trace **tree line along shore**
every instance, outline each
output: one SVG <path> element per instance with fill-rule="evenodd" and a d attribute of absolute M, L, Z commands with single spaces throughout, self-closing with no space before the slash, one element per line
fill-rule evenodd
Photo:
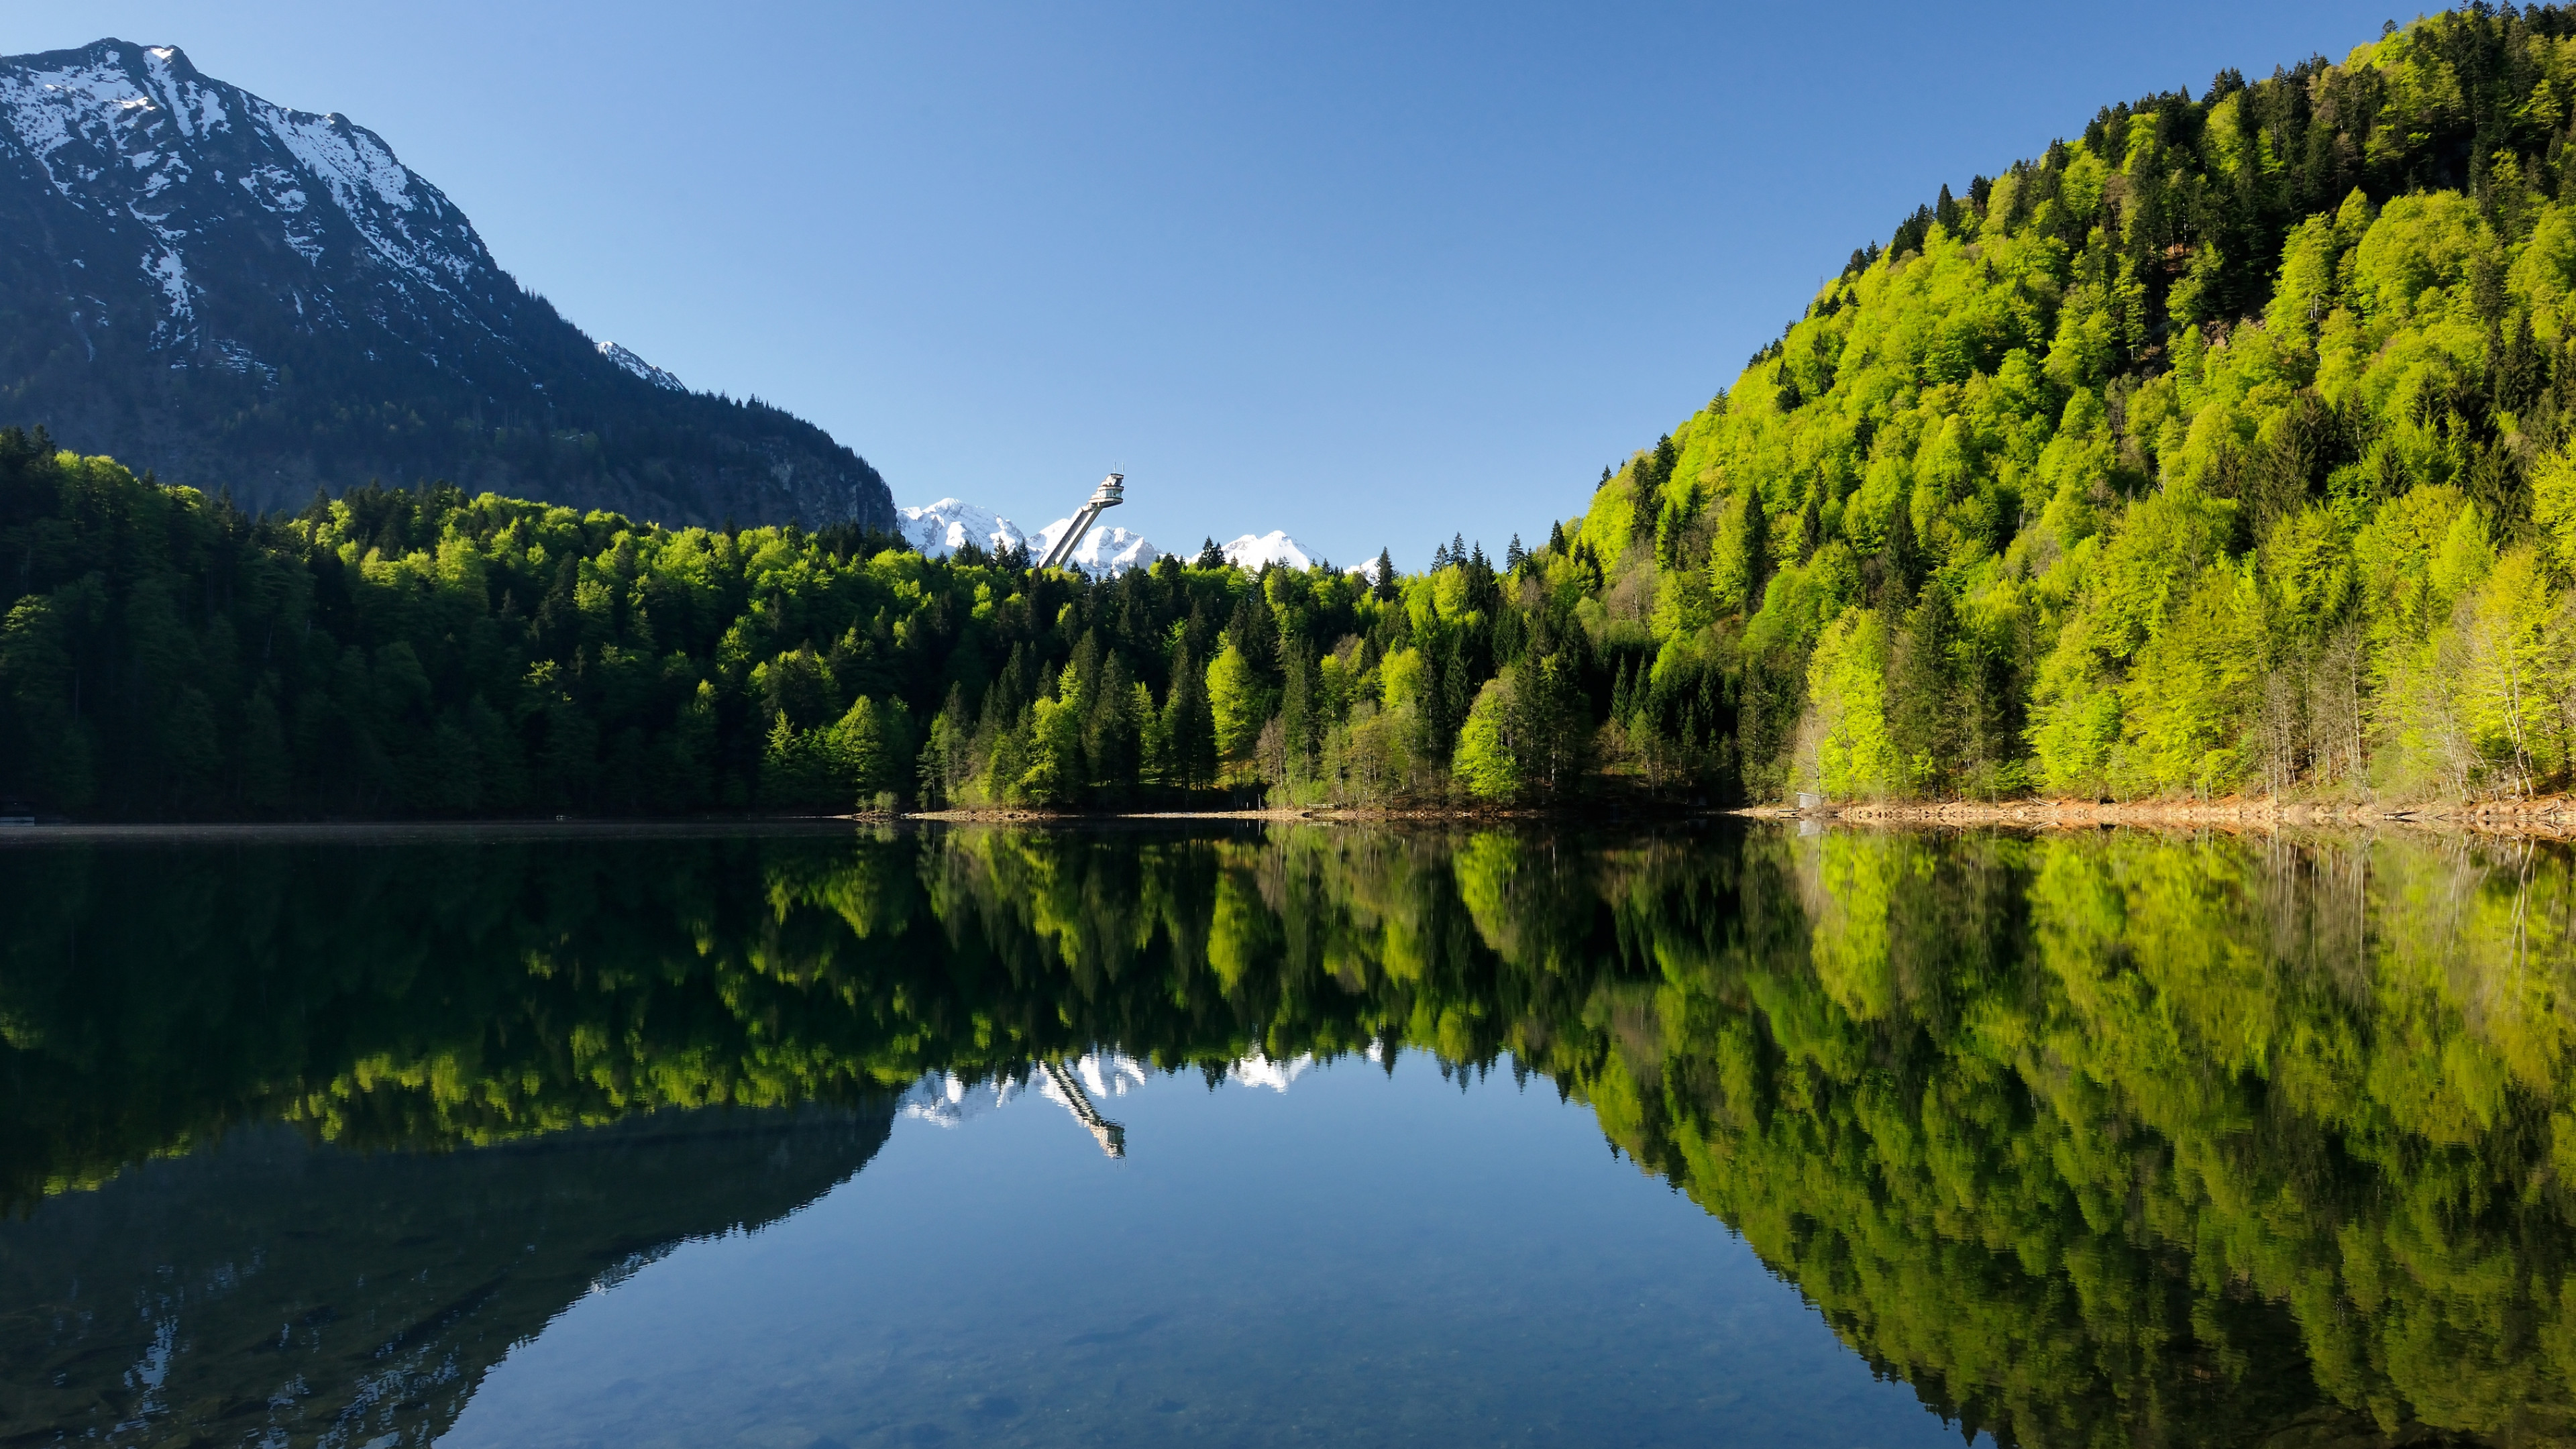
<path fill-rule="evenodd" d="M 2576 784 L 2576 12 L 2547 6 L 2432 15 L 2346 55 L 2105 108 L 2076 136 L 1924 206 L 1851 260 L 1710 404 L 1603 476 L 1585 507 L 1532 548 L 1444 545 L 1420 573 L 1242 570 L 1169 560 L 1109 581 L 966 551 L 938 560 L 856 528 L 683 529 L 429 485 L 361 488 L 262 519 L 15 430 L 0 439 L 0 802 L 80 818 L 653 814 L 710 810 L 1723 807 L 1804 797 L 1877 806 L 2032 798 L 2289 801 L 2307 806 L 2530 801 Z"/>

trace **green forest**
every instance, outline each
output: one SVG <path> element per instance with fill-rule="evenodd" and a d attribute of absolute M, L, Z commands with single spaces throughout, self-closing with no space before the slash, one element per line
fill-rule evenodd
<path fill-rule="evenodd" d="M 282 1121 L 351 1148 L 444 1148 L 527 1139 L 667 1108 L 838 1103 L 871 1111 L 930 1072 L 984 1082 L 1097 1049 L 1216 1082 L 1237 1059 L 1428 1051 L 1449 1073 L 1520 1073 L 1583 1102 L 1620 1153 L 1703 1206 L 1809 1297 L 1844 1341 L 1966 1427 L 2026 1446 L 2440 1442 L 2561 1443 L 2576 1433 L 2576 1026 L 2576 859 L 2560 844 L 2447 837 L 1881 834 L 1721 826 L 1629 835 L 1257 825 L 1109 830 L 888 826 L 733 837 L 544 832 L 352 846 L 343 838 L 179 853 L 136 843 L 0 851 L 0 896 L 23 905 L 0 944 L 1 1203 L 20 1209 L 252 1123 Z"/>
<path fill-rule="evenodd" d="M 472 816 L 520 813 L 665 814 L 711 810 L 836 813 L 897 807 L 1066 807 L 1101 804 L 1522 800 L 1581 788 L 1591 734 L 1585 686 L 1599 664 L 1568 611 L 1511 604 L 1530 567 L 1497 570 L 1478 548 L 1426 575 L 1234 570 L 1213 553 L 1104 581 L 974 551 L 936 560 L 856 528 L 675 529 L 455 490 L 358 488 L 289 518 L 261 518 L 13 431 L 0 433 L 0 561 L 11 599 L 0 621 L 0 796 L 44 812 L 116 818 Z M 1715 739 L 1715 675 L 1679 711 L 1694 739 Z"/>
<path fill-rule="evenodd" d="M 1600 608 L 1599 637 L 1653 649 L 1653 680 L 1692 664 L 1732 680 L 1742 788 L 1760 798 L 1802 789 L 1835 798 L 2268 795 L 2333 799 L 2506 797 L 2565 787 L 2576 761 L 2576 385 L 2570 290 L 2576 283 L 2576 11 L 2477 6 L 2392 28 L 2347 56 L 2104 109 L 2076 138 L 1937 199 L 1850 263 L 1726 391 L 1606 482 L 1545 573 L 1549 586 Z"/>
<path fill-rule="evenodd" d="M 682 529 L 427 486 L 353 489 L 293 517 L 259 518 L 13 431 L 0 449 L 0 795 L 40 814 L 140 818 L 1259 804 L 1432 805 L 2064 796 L 2399 800 L 2527 797 L 2576 784 L 2576 10 L 2476 6 L 2391 28 L 2346 56 L 2104 108 L 2078 136 L 1938 197 L 1866 247 L 1703 409 L 1602 477 L 1583 513 L 1494 558 L 1462 536 L 1416 575 L 1231 571 L 1210 554 L 1103 582 L 974 554 L 934 561 L 852 529 Z"/>

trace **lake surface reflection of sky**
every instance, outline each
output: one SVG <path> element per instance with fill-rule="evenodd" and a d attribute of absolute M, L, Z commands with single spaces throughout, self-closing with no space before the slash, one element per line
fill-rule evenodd
<path fill-rule="evenodd" d="M 1679 1444 L 1948 1445 L 1960 1440 L 1901 1383 L 1876 1379 L 1802 1299 L 1702 1210 L 1606 1149 L 1589 1111 L 1503 1073 L 1460 1087 L 1424 1055 L 1403 1055 L 1391 1075 L 1361 1056 L 1300 1070 L 1285 1092 L 1089 1063 L 1100 1110 L 1125 1127 L 1127 1156 L 1112 1161 L 1063 1105 L 1032 1089 L 950 1126 L 909 1115 L 865 1170 L 801 1211 L 754 1233 L 685 1245 L 572 1308 L 494 1369 L 443 1443 L 457 1446 L 1019 1444 Z"/>

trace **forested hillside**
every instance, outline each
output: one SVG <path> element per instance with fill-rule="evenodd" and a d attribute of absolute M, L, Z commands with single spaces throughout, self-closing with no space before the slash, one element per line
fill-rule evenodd
<path fill-rule="evenodd" d="M 1851 262 L 1710 406 L 1603 478 L 1585 514 L 1495 561 L 1461 538 L 1413 577 L 1161 563 L 1107 584 L 972 552 L 939 561 L 860 529 L 681 530 L 437 487 L 357 493 L 267 522 L 16 433 L 0 445 L 0 792 L 43 811 L 124 816 L 848 808 L 853 804 L 1423 803 L 1998 796 L 2023 792 L 2408 799 L 2526 795 L 2570 785 L 2576 765 L 2576 10 L 2477 8 L 2395 29 L 2346 58 L 2105 109 L 2078 137 L 1924 207 Z"/>
<path fill-rule="evenodd" d="M 1863 252 L 1711 404 L 1608 479 L 1543 576 L 1614 652 L 1652 651 L 1651 689 L 1713 669 L 1731 681 L 1744 789 L 1854 797 L 2049 793 L 2472 796 L 2563 786 L 2576 762 L 2576 448 L 2570 448 L 2576 275 L 2576 11 L 2477 6 L 2394 29 L 2346 57 L 2104 109 L 2080 135 L 1924 208 Z"/>
<path fill-rule="evenodd" d="M 680 812 L 707 809 L 837 812 L 894 805 L 1061 806 L 1281 800 L 1440 801 L 1459 788 L 1494 800 L 1578 789 L 1589 730 L 1582 641 L 1548 611 L 1504 604 L 1521 577 L 1498 575 L 1477 550 L 1425 577 L 1230 567 L 1213 547 L 1188 567 L 1172 556 L 1107 583 L 966 547 L 943 559 L 859 529 L 680 530 L 439 487 L 353 490 L 291 519 L 254 519 L 193 489 L 165 487 L 13 429 L 0 438 L 0 800 L 78 816 L 162 818 Z"/>
<path fill-rule="evenodd" d="M 1471 691 L 1517 616 L 1495 605 L 1503 583 L 1480 559 L 1400 586 L 1327 571 L 1244 573 L 1214 558 L 1187 568 L 1171 557 L 1107 583 L 965 548 L 942 560 L 856 529 L 678 530 L 456 490 L 359 488 L 290 519 L 253 519 L 192 489 L 164 487 L 14 429 L 0 433 L 0 797 L 45 812 L 124 818 L 847 810 L 895 803 L 1053 806 L 1294 797 L 1438 798 Z"/>

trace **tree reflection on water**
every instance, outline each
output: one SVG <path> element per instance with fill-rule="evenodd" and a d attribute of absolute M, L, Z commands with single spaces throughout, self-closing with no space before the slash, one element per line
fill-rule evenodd
<path fill-rule="evenodd" d="M 71 1221 L 140 1172 L 198 1173 L 199 1190 L 256 1217 L 258 1162 L 302 1162 L 325 1219 L 401 1195 L 543 1194 L 539 1176 L 510 1188 L 508 1163 L 578 1143 L 604 1171 L 691 1176 L 688 1194 L 596 1188 L 498 1330 L 586 1288 L 624 1251 L 776 1216 L 866 1161 L 900 1092 L 934 1072 L 967 1084 L 1017 1083 L 1097 1049 L 1215 1081 L 1242 1062 L 1424 1048 L 1454 1071 L 1535 1073 L 1590 1107 L 1611 1142 L 1743 1235 L 1865 1357 L 1968 1425 L 2022 1445 L 2563 1441 L 2576 1433 L 2576 1197 L 2573 858 L 2558 845 L 2459 838 L 1687 831 L 1626 837 L 1276 826 L 1248 832 L 952 829 L 790 837 L 17 848 L 0 853 L 12 928 L 0 942 L 0 1185 L 22 1220 L 0 1230 L 12 1302 L 37 1302 L 78 1235 L 112 1279 L 113 1239 Z M 21 1312 L 0 1331 L 13 1397 L 3 1434 L 138 1410 L 127 1357 Z M 472 1232 L 447 1221 L 410 1233 L 347 1231 L 317 1283 L 370 1252 L 476 1260 Z M 464 1300 L 385 1300 L 333 1353 L 397 1340 Z M 640 1114 L 716 1105 L 733 1128 L 677 1134 L 654 1152 L 619 1138 Z M 813 1178 L 752 1173 L 741 1133 L 810 1134 Z M 231 1133 L 250 1148 L 153 1167 Z M 301 1302 L 282 1276 L 251 1318 Z M 211 1225 L 190 1264 L 238 1251 Z"/>

